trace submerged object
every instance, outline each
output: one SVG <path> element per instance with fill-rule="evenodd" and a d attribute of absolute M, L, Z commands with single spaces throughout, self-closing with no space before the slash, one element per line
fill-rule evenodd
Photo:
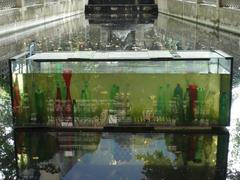
<path fill-rule="evenodd" d="M 42 123 L 46 121 L 48 119 L 44 118 L 45 116 L 45 96 L 44 91 L 40 90 L 42 89 L 37 88 L 35 91 L 34 95 L 35 97 L 35 108 L 36 112 L 37 120 L 38 123 Z"/>
<path fill-rule="evenodd" d="M 66 85 L 67 91 L 66 100 L 71 100 L 70 86 L 71 82 L 72 74 L 72 70 L 70 69 L 65 69 L 63 72 L 63 77 Z"/>
<path fill-rule="evenodd" d="M 18 76 L 16 73 L 15 78 L 15 82 L 13 84 L 13 111 L 16 116 L 17 116 L 21 113 L 20 112 L 21 98 L 20 93 L 18 80 Z"/>
<path fill-rule="evenodd" d="M 63 78 L 65 82 L 67 91 L 66 94 L 66 100 L 64 106 L 64 115 L 63 113 L 64 119 L 64 123 L 63 121 L 62 126 L 72 126 L 73 124 L 73 105 L 71 96 L 70 89 L 72 74 L 72 70 L 70 69 L 65 69 L 63 72 Z"/>
<path fill-rule="evenodd" d="M 219 122 L 220 124 L 224 124 L 224 122 L 227 118 L 228 120 L 229 114 L 229 94 L 225 92 L 222 92 L 220 95 L 220 110 L 219 108 L 220 114 L 220 118 Z"/>
<path fill-rule="evenodd" d="M 190 102 L 189 101 L 190 105 L 190 120 L 193 121 L 195 117 L 196 99 L 197 101 L 197 85 L 195 84 L 190 84 L 188 88 L 189 88 L 189 92 Z"/>
<path fill-rule="evenodd" d="M 183 90 L 180 84 L 177 84 L 177 85 L 174 90 L 174 96 L 176 99 L 176 107 L 177 111 L 178 123 L 181 124 L 182 124 L 182 121 L 183 123 L 185 117 L 184 116 L 184 112 L 183 97 Z"/>
<path fill-rule="evenodd" d="M 119 94 L 120 90 L 119 86 L 118 86 L 115 84 L 113 84 L 111 88 L 110 95 L 110 108 L 113 109 L 114 107 L 114 99 L 115 99 L 117 94 Z"/>

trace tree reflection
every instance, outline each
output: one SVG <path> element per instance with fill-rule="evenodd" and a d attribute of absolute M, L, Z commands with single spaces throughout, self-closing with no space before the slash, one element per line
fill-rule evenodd
<path fill-rule="evenodd" d="M 233 157 L 229 160 L 228 169 L 228 173 L 227 178 L 230 180 L 239 180 L 240 178 L 240 174 L 239 167 L 235 167 L 240 165 L 238 164 L 240 160 L 240 122 L 238 118 L 236 121 L 235 128 L 232 133 L 231 142 L 233 144 L 233 148 L 232 151 L 229 152 L 231 157 Z"/>
<path fill-rule="evenodd" d="M 144 162 L 144 165 L 142 173 L 145 175 L 145 179 L 177 179 L 181 180 L 190 179 L 210 179 L 215 179 L 216 170 L 217 166 L 216 167 L 217 136 L 211 135 L 194 135 L 192 134 L 183 136 L 184 135 L 165 136 L 167 146 L 167 150 L 158 150 L 151 154 L 147 153 L 143 154 L 137 154 L 136 158 Z"/>
<path fill-rule="evenodd" d="M 13 140 L 13 135 L 11 127 L 12 120 L 11 113 L 11 107 L 9 91 L 6 84 L 4 83 L 0 83 L 0 134 L 0 179 L 11 179 L 11 180 L 16 178 L 15 161 L 14 149 Z"/>
<path fill-rule="evenodd" d="M 0 161 L 0 179 L 4 177 L 4 179 L 14 179 L 16 173 L 15 169 L 15 165 L 14 148 L 12 140 L 12 132 L 8 132 L 7 134 L 6 130 L 5 132 L 6 128 L 2 126 L 0 128 L 0 145 L 1 143 L 0 150 L 0 156 L 1 154 Z"/>
<path fill-rule="evenodd" d="M 195 164 L 191 162 L 189 162 L 187 166 L 181 163 L 181 165 L 177 162 L 171 162 L 171 160 L 166 158 L 160 151 L 156 151 L 152 154 L 148 154 L 144 155 L 144 154 L 137 155 L 137 159 L 144 161 L 144 166 L 142 172 L 145 176 L 144 180 L 167 179 L 176 179 L 180 180 L 193 179 L 197 180 L 210 179 L 208 180 L 214 179 L 214 169 L 213 167 L 208 165 L 209 164 Z"/>

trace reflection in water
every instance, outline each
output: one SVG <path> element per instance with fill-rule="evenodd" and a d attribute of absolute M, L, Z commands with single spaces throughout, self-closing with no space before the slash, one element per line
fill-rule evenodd
<path fill-rule="evenodd" d="M 0 179 L 12 179 L 16 176 L 16 172 L 15 170 L 16 168 L 14 162 L 15 161 L 14 150 L 12 133 L 12 129 L 10 128 L 12 125 L 11 119 L 12 119 L 11 115 L 10 100 L 8 88 L 7 89 L 4 85 L 3 87 L 0 81 Z"/>
<path fill-rule="evenodd" d="M 137 24 L 136 22 L 128 23 L 124 22 L 120 23 L 111 22 L 107 23 L 98 23 L 93 22 L 89 24 L 85 21 L 88 25 L 79 32 L 71 32 L 67 38 L 69 38 L 67 42 L 64 38 L 58 39 L 60 40 L 39 39 L 38 44 L 39 50 L 44 51 L 56 51 L 93 50 L 155 50 L 164 49 L 168 48 L 173 49 L 177 47 L 176 42 L 172 41 L 166 42 L 159 37 L 157 38 L 156 30 L 154 25 L 154 21 L 150 22 L 145 22 Z"/>
<path fill-rule="evenodd" d="M 169 134 L 147 133 L 143 134 L 119 133 L 90 133 L 84 132 L 80 133 L 45 132 L 15 132 L 16 151 L 19 179 L 36 179 L 40 178 L 49 179 L 99 179 L 174 179 L 178 176 L 178 179 L 225 179 L 228 142 L 228 134 L 217 135 L 177 134 Z"/>
<path fill-rule="evenodd" d="M 68 21 L 62 21 L 41 27 L 37 29 L 29 30 L 29 33 L 15 35 L 6 39 L 1 39 L 1 51 L 0 53 L 1 59 L 6 59 L 26 50 L 28 45 L 34 38 L 36 41 L 38 46 L 38 50 L 45 51 L 67 51 L 90 50 L 143 50 L 147 49 L 151 50 L 156 49 L 176 49 L 180 50 L 203 49 L 220 49 L 234 56 L 235 60 L 235 64 L 234 68 L 236 77 L 234 83 L 240 82 L 237 79 L 239 76 L 237 72 L 240 57 L 238 51 L 240 37 L 234 35 L 222 32 L 219 32 L 209 28 L 204 28 L 200 26 L 159 14 L 157 20 L 156 17 L 146 17 L 152 21 L 146 21 L 140 22 L 135 20 L 144 19 L 140 17 L 129 18 L 129 17 L 114 18 L 104 17 L 95 18 L 94 22 L 89 19 L 85 19 L 85 15 L 76 16 Z M 115 22 L 115 19 L 119 20 L 124 19 L 132 19 L 129 21 Z M 4 68 L 7 69 L 7 63 Z"/>

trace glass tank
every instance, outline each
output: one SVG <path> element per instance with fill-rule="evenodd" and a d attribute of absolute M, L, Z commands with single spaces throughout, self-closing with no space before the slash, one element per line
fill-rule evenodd
<path fill-rule="evenodd" d="M 154 51 L 108 52 L 86 51 L 85 52 L 47 53 L 38 53 L 26 59 L 24 55 L 15 57 L 10 60 L 12 102 L 14 118 L 13 122 L 15 126 L 25 126 L 72 127 L 79 128 L 84 127 L 101 128 L 111 126 L 121 127 L 122 126 L 168 126 L 172 127 L 181 126 L 203 126 L 207 127 L 220 126 L 229 126 L 230 116 L 232 69 L 233 58 L 221 51 Z"/>

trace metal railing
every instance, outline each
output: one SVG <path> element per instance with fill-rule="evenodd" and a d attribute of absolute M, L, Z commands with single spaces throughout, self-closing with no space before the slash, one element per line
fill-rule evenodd
<path fill-rule="evenodd" d="M 16 0 L 0 0 L 0 10 L 5 9 L 12 8 L 16 7 Z"/>
<path fill-rule="evenodd" d="M 222 7 L 226 7 L 236 9 L 240 9 L 240 0 L 220 0 L 220 6 Z"/>

